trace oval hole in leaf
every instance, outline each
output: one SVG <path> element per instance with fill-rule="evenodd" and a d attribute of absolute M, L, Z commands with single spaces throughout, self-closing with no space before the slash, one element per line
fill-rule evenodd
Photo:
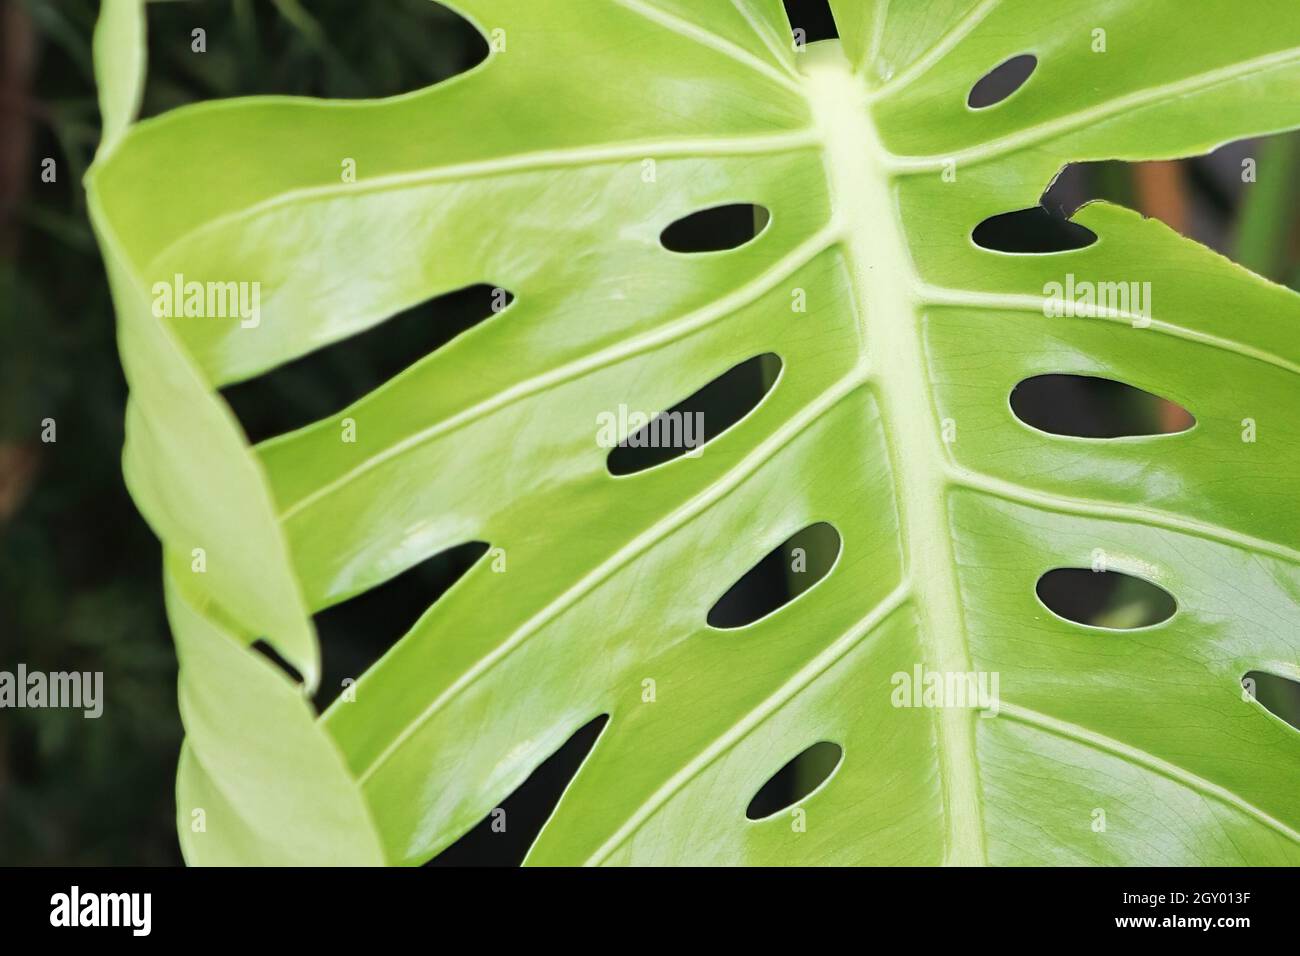
<path fill-rule="evenodd" d="M 1051 213 L 1040 205 L 1026 209 L 995 215 L 984 220 L 976 226 L 972 233 L 974 243 L 987 250 L 1015 254 L 1043 254 L 1078 250 L 1091 245 L 1097 241 L 1097 235 L 1083 226 Z"/>
<path fill-rule="evenodd" d="M 1042 575 L 1035 586 L 1038 599 L 1050 611 L 1063 619 L 1088 626 L 1116 630 L 1129 630 L 1153 626 L 1171 618 L 1178 607 L 1175 599 L 1161 587 L 1143 579 L 1117 571 L 1094 571 L 1088 568 L 1055 568 Z"/>
<path fill-rule="evenodd" d="M 1295 680 L 1263 671 L 1250 671 L 1242 677 L 1242 685 L 1257 702 L 1272 714 L 1300 731 L 1300 683 Z"/>
<path fill-rule="evenodd" d="M 1010 393 L 1010 405 L 1013 413 L 1020 421 L 1033 428 L 1053 435 L 1097 439 L 1164 435 L 1185 432 L 1196 424 L 1195 418 L 1182 406 L 1143 390 L 1117 381 L 1093 376 L 1069 374 L 1046 374 L 1024 379 Z"/>
<path fill-rule="evenodd" d="M 736 365 L 667 411 L 658 414 L 611 450 L 607 457 L 607 468 L 612 475 L 621 476 L 642 471 L 695 452 L 733 426 L 755 409 L 774 385 L 782 367 L 781 359 L 773 353 L 766 353 Z"/>
<path fill-rule="evenodd" d="M 749 242 L 765 229 L 770 219 L 769 210 L 759 205 L 741 203 L 716 206 L 701 210 L 676 220 L 662 231 L 659 242 L 669 251 L 690 254 L 724 251 L 737 248 Z"/>
<path fill-rule="evenodd" d="M 1038 60 L 1033 54 L 1019 54 L 1008 59 L 990 71 L 974 84 L 968 96 L 968 105 L 973 109 L 985 109 L 1005 100 L 1022 87 L 1036 69 Z"/>
<path fill-rule="evenodd" d="M 785 606 L 826 576 L 833 566 L 841 550 L 841 537 L 831 524 L 821 522 L 802 529 L 763 558 L 724 593 L 707 614 L 707 625 L 720 629 L 734 629 L 749 625 Z"/>
<path fill-rule="evenodd" d="M 244 429 L 251 444 L 292 431 L 340 411 L 466 331 L 504 311 L 515 298 L 507 289 L 486 284 L 477 284 L 433 297 L 358 333 L 322 347 L 249 380 L 223 388 L 222 392 Z"/>
<path fill-rule="evenodd" d="M 822 740 L 807 748 L 778 770 L 758 791 L 751 800 L 746 810 L 746 816 L 751 820 L 761 820 L 781 812 L 807 797 L 830 777 L 842 761 L 843 753 L 840 745 Z"/>
<path fill-rule="evenodd" d="M 147 39 L 149 69 L 141 117 L 152 116 L 193 100 L 200 89 L 208 95 L 305 95 L 345 99 L 381 98 L 420 90 L 473 68 L 489 56 L 488 39 L 468 20 L 442 2 L 375 3 L 360 16 L 352 4 L 326 3 L 210 3 L 149 3 Z M 220 64 L 194 68 L 191 29 L 205 28 L 208 56 L 221 57 Z"/>

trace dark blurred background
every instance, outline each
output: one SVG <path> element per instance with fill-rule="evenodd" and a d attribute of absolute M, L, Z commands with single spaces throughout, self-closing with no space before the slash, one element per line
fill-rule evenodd
<path fill-rule="evenodd" d="M 100 135 L 90 51 L 97 4 L 93 0 L 0 0 L 0 669 L 103 671 L 106 702 L 102 718 L 86 722 L 76 710 L 0 711 L 0 864 L 167 864 L 181 861 L 174 833 L 173 776 L 182 732 L 176 712 L 174 656 L 162 609 L 160 549 L 124 491 L 119 465 L 125 397 L 105 276 L 87 218 L 81 180 Z M 146 116 L 205 99 L 262 93 L 372 98 L 412 90 L 463 71 L 485 56 L 485 43 L 463 20 L 429 0 L 188 0 L 150 4 Z M 1044 199 L 1045 212 L 1008 221 L 987 241 L 1040 250 L 1070 237 L 1060 218 L 1090 198 L 1110 198 L 1139 210 L 1283 283 L 1300 282 L 1296 223 L 1297 139 L 1287 136 L 1227 146 L 1210 157 L 1177 163 L 1091 164 L 1067 170 Z M 491 290 L 477 287 L 428 303 L 366 335 L 224 392 L 255 441 L 333 412 L 488 313 Z M 478 555 L 467 545 L 378 590 L 318 616 L 329 673 L 350 674 L 378 655 Z M 1098 384 L 1071 380 L 1037 385 L 1016 410 L 1051 432 L 1100 435 L 1138 419 L 1155 432 L 1186 427 L 1181 408 L 1133 398 Z M 517 863 L 599 728 L 599 721 L 582 731 L 505 803 L 510 823 L 504 835 L 484 823 L 435 863 Z M 1072 584 L 1055 598 L 1096 621 L 1133 614 L 1134 597 L 1102 582 Z M 823 0 L 788 0 L 792 22 L 812 41 L 835 34 Z M 990 78 L 983 95 L 1005 95 L 1018 81 L 1012 74 Z M 1240 172 L 1246 156 L 1258 161 L 1259 182 L 1244 188 Z M 756 592 L 784 586 L 780 561 Z M 54 419 L 57 441 L 40 440 L 45 419 Z M 193 30 L 205 30 L 206 52 L 193 51 Z M 738 390 L 765 388 L 762 369 Z M 55 181 L 41 181 L 46 158 L 55 160 Z M 778 788 L 797 788 L 797 771 L 772 784 Z M 728 400 L 701 392 L 700 409 Z"/>

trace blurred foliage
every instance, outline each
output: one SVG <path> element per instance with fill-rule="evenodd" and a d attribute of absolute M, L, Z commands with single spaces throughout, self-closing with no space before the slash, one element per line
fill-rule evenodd
<path fill-rule="evenodd" d="M 160 863 L 174 861 L 169 785 L 180 735 L 173 690 L 175 664 L 161 609 L 158 545 L 135 513 L 122 485 L 119 466 L 125 388 L 117 365 L 108 291 L 86 215 L 80 179 L 97 143 L 97 114 L 89 64 L 93 3 L 23 3 L 34 27 L 35 65 L 28 89 L 5 89 L 6 129 L 25 123 L 31 143 L 17 205 L 5 209 L 5 257 L 0 263 L 0 483 L 7 489 L 0 515 L 0 668 L 11 671 L 20 663 L 44 671 L 103 671 L 104 716 L 88 721 L 76 710 L 5 710 L 0 716 L 0 863 Z M 54 183 L 41 182 L 40 162 L 48 156 L 57 162 Z M 41 422 L 53 418 L 56 442 L 40 442 Z M 6 47 L 21 40 L 11 31 Z"/>

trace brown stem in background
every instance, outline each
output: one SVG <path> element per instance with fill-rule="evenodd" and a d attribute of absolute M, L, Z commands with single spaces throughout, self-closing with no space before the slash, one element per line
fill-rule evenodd
<path fill-rule="evenodd" d="M 38 459 L 34 446 L 28 444 L 8 443 L 0 443 L 0 528 L 18 511 L 35 473 Z"/>
<path fill-rule="evenodd" d="M 31 20 L 25 5 L 15 0 L 0 0 L 0 269 L 11 267 L 18 248 L 17 210 L 27 183 L 31 145 L 31 123 L 28 111 L 20 106 L 28 99 L 34 70 L 35 40 Z M 30 487 L 36 464 L 36 452 L 32 447 L 0 442 L 0 528 L 20 505 Z M 7 734 L 0 734 L 0 796 L 8 789 L 9 743 Z M 12 311 L 12 302 L 4 307 Z"/>
<path fill-rule="evenodd" d="M 1187 193 L 1181 164 L 1176 161 L 1138 163 L 1134 166 L 1135 188 L 1139 211 L 1145 215 L 1159 219 L 1181 235 L 1187 235 L 1190 221 Z"/>
<path fill-rule="evenodd" d="M 36 47 L 33 25 L 25 4 L 16 0 L 0 0 L 0 268 L 12 267 L 19 248 L 18 211 L 31 174 L 32 113 L 30 99 Z M 34 446 L 0 441 L 0 527 L 17 511 L 29 490 L 39 456 Z M 17 317 L 10 315 L 6 321 L 15 321 Z"/>
<path fill-rule="evenodd" d="M 35 40 L 32 22 L 24 4 L 15 0 L 0 0 L 0 259 L 13 260 L 17 246 L 17 210 L 28 181 L 32 132 L 29 111 L 21 105 L 28 102 L 35 60 Z"/>
<path fill-rule="evenodd" d="M 1181 235 L 1189 235 L 1190 222 L 1189 205 L 1182 165 L 1176 161 L 1138 163 L 1134 167 L 1134 185 L 1138 209 L 1143 214 L 1160 220 Z M 1190 426 L 1190 417 L 1184 409 L 1171 403 L 1164 403 L 1160 410 L 1161 426 L 1167 432 L 1178 432 Z"/>

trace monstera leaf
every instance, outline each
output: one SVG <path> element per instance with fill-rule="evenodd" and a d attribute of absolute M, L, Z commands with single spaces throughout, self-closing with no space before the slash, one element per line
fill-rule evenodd
<path fill-rule="evenodd" d="M 187 740 L 178 776 L 178 825 L 189 862 L 423 863 L 468 831 L 578 729 L 603 714 L 609 721 L 529 854 L 534 864 L 1300 863 L 1300 735 L 1241 688 L 1247 673 L 1298 679 L 1300 300 L 1125 208 L 1091 203 L 1075 216 L 1096 241 L 1049 255 L 990 250 L 971 241 L 981 221 L 1031 207 L 1068 162 L 1186 157 L 1234 139 L 1300 126 L 1300 9 L 1281 3 L 1026 0 L 832 1 L 841 39 L 800 46 L 778 0 L 449 0 L 492 42 L 489 59 L 465 75 L 417 93 L 366 103 L 263 98 L 202 104 L 136 124 L 144 14 L 133 0 L 108 0 L 97 48 L 109 135 L 87 183 L 111 278 L 131 396 L 124 470 L 133 495 L 163 543 Z M 251 448 L 218 390 L 360 333 L 429 298 L 480 282 L 510 291 L 512 304 L 331 418 Z M 492 549 L 319 719 L 306 699 L 321 671 L 312 615 L 467 541 Z M 778 378 L 751 412 L 696 452 L 632 474 L 613 474 L 596 424 L 622 406 L 657 414 L 761 354 L 780 359 Z M 1110 378 L 1183 405 L 1196 424 L 1179 434 L 1094 439 L 1047 434 L 1016 419 L 1007 398 L 1018 382 L 1049 373 Z M 710 625 L 714 604 L 763 557 L 810 525 L 831 525 L 840 540 L 830 570 L 778 609 L 741 628 Z M 1104 628 L 1052 614 L 1035 592 L 1047 572 L 1093 568 L 1159 586 L 1176 606 L 1161 624 Z M 753 240 L 722 252 L 674 252 L 660 238 L 678 219 L 733 203 L 763 207 L 769 218 Z M 180 317 L 156 308 L 159 285 L 175 278 L 259 284 L 260 317 Z M 789 812 L 749 820 L 749 800 L 780 767 L 818 742 L 840 748 L 833 772 Z M 1065 282 L 1138 283 L 1150 307 L 1063 317 L 1045 299 Z M 997 696 L 944 707 L 898 693 L 905 680 L 928 675 L 996 677 Z M 1038 66 L 1014 95 L 983 109 L 967 105 L 972 86 L 997 65 L 1027 53 Z M 303 676 L 304 689 L 250 645 L 262 638 Z"/>

